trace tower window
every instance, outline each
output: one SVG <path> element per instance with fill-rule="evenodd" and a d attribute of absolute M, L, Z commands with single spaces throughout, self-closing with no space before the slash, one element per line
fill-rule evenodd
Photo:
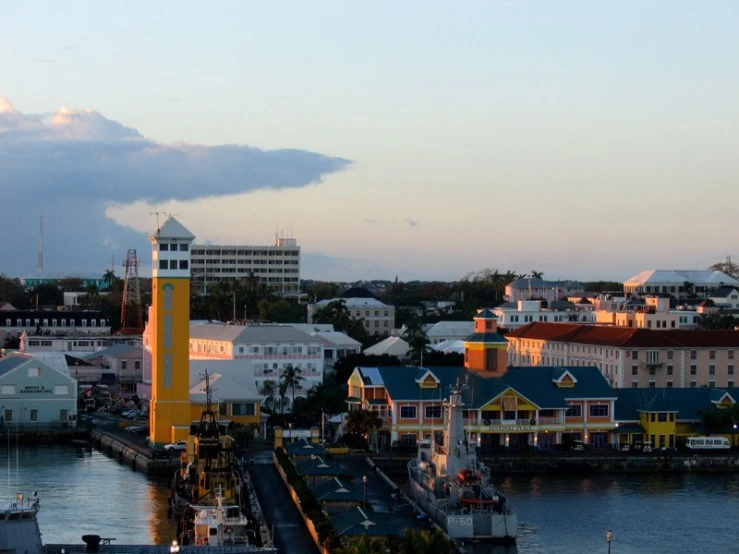
<path fill-rule="evenodd" d="M 159 248 L 160 251 L 169 251 L 169 244 L 167 243 L 160 243 Z"/>
<path fill-rule="evenodd" d="M 168 269 L 169 263 L 168 265 L 168 260 L 159 260 L 159 268 L 160 270 L 164 270 Z"/>

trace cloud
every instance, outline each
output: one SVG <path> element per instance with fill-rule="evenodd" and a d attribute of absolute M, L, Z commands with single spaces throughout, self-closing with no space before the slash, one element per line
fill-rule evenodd
<path fill-rule="evenodd" d="M 53 114 L 22 114 L 6 99 L 0 96 L 0 188 L 5 208 L 0 222 L 5 244 L 0 273 L 25 276 L 35 270 L 39 216 L 43 215 L 45 223 L 45 266 L 72 273 L 97 271 L 109 264 L 111 256 L 123 257 L 126 248 L 147 248 L 146 235 L 118 225 L 105 215 L 106 206 L 144 201 L 151 204 L 232 195 L 263 189 L 281 189 L 301 187 L 320 182 L 324 176 L 345 169 L 352 163 L 348 160 L 302 150 L 288 149 L 268 151 L 245 145 L 205 146 L 185 143 L 163 144 L 144 137 L 137 130 L 107 118 L 94 110 L 63 107 Z"/>
<path fill-rule="evenodd" d="M 409 218 L 405 218 L 404 221 L 411 227 L 416 227 L 420 224 L 419 223 Z"/>

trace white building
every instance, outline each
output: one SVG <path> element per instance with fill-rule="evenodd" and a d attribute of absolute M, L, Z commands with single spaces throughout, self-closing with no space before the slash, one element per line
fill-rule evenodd
<path fill-rule="evenodd" d="M 252 274 L 276 293 L 289 296 L 299 295 L 300 271 L 300 249 L 295 238 L 283 238 L 277 237 L 273 246 L 217 245 L 191 245 L 191 266 L 192 286 L 198 293 L 207 293 L 209 287 L 221 281 L 235 281 L 249 278 Z"/>
<path fill-rule="evenodd" d="M 206 384 L 205 373 L 208 372 L 208 383 L 211 393 L 211 401 L 215 406 L 220 416 L 227 417 L 235 415 L 240 416 L 254 416 L 258 410 L 258 405 L 261 399 L 256 386 L 253 372 L 242 362 L 238 360 L 191 360 L 189 365 L 190 393 L 190 399 L 191 403 L 204 406 L 206 402 Z M 228 405 L 232 410 L 237 409 L 238 413 L 226 413 Z"/>
<path fill-rule="evenodd" d="M 549 281 L 539 278 L 533 278 L 525 277 L 514 280 L 505 287 L 505 300 L 511 302 L 516 302 L 520 300 L 526 300 L 541 299 L 549 301 L 559 300 L 565 297 L 574 296 L 579 296 L 584 294 L 584 287 L 583 283 L 572 281 Z"/>
<path fill-rule="evenodd" d="M 725 286 L 739 286 L 739 281 L 719 271 L 705 270 L 651 270 L 643 271 L 624 282 L 624 293 L 637 295 L 653 293 L 667 293 L 675 296 L 694 293 L 700 296 L 706 296 L 710 291 Z"/>
<path fill-rule="evenodd" d="M 289 325 L 261 324 L 243 326 L 222 324 L 198 324 L 190 327 L 189 354 L 191 360 L 242 360 L 245 367 L 253 373 L 257 390 L 261 389 L 265 381 L 279 382 L 283 371 L 289 366 L 300 368 L 303 379 L 300 388 L 295 391 L 297 396 L 305 396 L 310 389 L 322 382 L 324 362 L 323 341 Z"/>
<path fill-rule="evenodd" d="M 517 329 L 532 322 L 545 322 L 560 323 L 569 322 L 594 323 L 596 319 L 590 305 L 587 310 L 568 302 L 549 302 L 554 307 L 561 305 L 563 309 L 544 309 L 540 300 L 520 300 L 515 303 L 508 302 L 491 309 L 498 319 L 498 326 L 510 330 Z"/>
<path fill-rule="evenodd" d="M 739 309 L 739 287 L 733 286 L 724 286 L 713 290 L 709 294 L 709 299 L 713 301 L 719 308 L 734 310 Z"/>
<path fill-rule="evenodd" d="M 32 356 L 24 354 L 12 354 L 0 359 L 0 418 L 4 426 L 17 426 L 19 431 L 36 431 L 45 432 L 63 429 L 76 424 L 77 414 L 77 382 L 69 375 L 69 370 L 63 362 L 46 363 Z"/>
<path fill-rule="evenodd" d="M 362 320 L 365 328 L 369 335 L 381 336 L 389 336 L 394 327 L 395 317 L 395 307 L 384 303 L 374 298 L 365 298 L 343 298 L 325 299 L 313 304 L 308 304 L 307 320 L 309 324 L 312 324 L 314 315 L 317 311 L 336 301 L 343 301 L 347 309 L 352 317 L 358 320 Z"/>
<path fill-rule="evenodd" d="M 362 344 L 358 341 L 341 332 L 333 331 L 320 331 L 309 334 L 319 339 L 323 343 L 324 363 L 324 372 L 332 371 L 335 364 L 340 359 L 350 355 L 361 353 L 362 348 Z"/>
<path fill-rule="evenodd" d="M 474 333 L 474 321 L 441 321 L 429 326 L 425 330 L 425 334 L 429 340 L 429 344 L 433 345 L 452 340 L 463 339 Z"/>

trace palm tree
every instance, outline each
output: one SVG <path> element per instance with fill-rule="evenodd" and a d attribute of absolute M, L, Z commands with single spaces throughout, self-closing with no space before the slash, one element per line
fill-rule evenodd
<path fill-rule="evenodd" d="M 301 370 L 299 367 L 295 367 L 289 363 L 283 371 L 281 377 L 281 386 L 283 384 L 291 389 L 292 395 L 292 403 L 294 406 L 295 400 L 295 391 L 296 385 L 299 389 L 302 381 L 306 380 L 301 375 Z"/>
<path fill-rule="evenodd" d="M 530 274 L 531 278 L 538 279 L 542 279 L 543 277 L 543 272 L 535 270 L 531 270 Z"/>
<path fill-rule="evenodd" d="M 280 399 L 280 408 L 281 416 L 284 423 L 284 410 L 286 402 L 286 398 L 287 386 L 284 381 L 280 381 L 278 388 L 278 392 Z"/>
<path fill-rule="evenodd" d="M 263 402 L 266 408 L 272 411 L 274 407 L 274 394 L 277 383 L 273 380 L 265 380 L 260 388 L 259 392 L 264 398 Z"/>
<path fill-rule="evenodd" d="M 405 330 L 403 334 L 403 337 L 408 343 L 411 348 L 411 357 L 414 363 L 421 363 L 422 355 L 430 341 L 423 330 L 422 323 L 420 319 L 414 316 L 406 323 Z"/>
<path fill-rule="evenodd" d="M 406 528 L 403 538 L 401 539 L 399 553 L 402 554 L 450 554 L 455 551 L 452 543 L 446 538 L 442 532 L 437 529 L 428 531 Z"/>
<path fill-rule="evenodd" d="M 375 410 L 365 410 L 353 410 L 349 412 L 347 416 L 346 429 L 348 433 L 358 435 L 365 437 L 370 445 L 375 446 L 377 430 L 383 426 L 383 420 Z"/>
<path fill-rule="evenodd" d="M 110 269 L 105 272 L 102 278 L 107 284 L 109 289 L 112 288 L 114 282 L 117 281 L 117 277 L 112 269 Z"/>
<path fill-rule="evenodd" d="M 334 551 L 337 554 L 380 554 L 384 552 L 385 540 L 375 537 L 370 538 L 365 535 L 360 536 L 355 538 L 351 538 L 346 546 L 340 548 Z"/>

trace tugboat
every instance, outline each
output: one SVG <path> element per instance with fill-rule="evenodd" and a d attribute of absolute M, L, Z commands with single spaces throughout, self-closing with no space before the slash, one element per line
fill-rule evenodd
<path fill-rule="evenodd" d="M 461 388 L 458 383 L 452 391 L 448 402 L 444 404 L 445 426 L 442 445 L 435 442 L 435 438 L 419 441 L 417 457 L 408 463 L 411 497 L 452 539 L 464 541 L 481 541 L 507 543 L 515 543 L 517 530 L 517 515 L 512 511 L 507 498 L 490 484 L 490 470 L 477 458 L 475 444 L 467 439 L 463 424 Z"/>
<path fill-rule="evenodd" d="M 0 512 L 0 552 L 11 554 L 41 554 L 43 550 L 37 516 L 41 504 L 35 492 L 32 498 L 27 498 L 22 494 L 17 495 L 16 499 L 3 506 Z"/>
<path fill-rule="evenodd" d="M 261 544 L 263 534 L 256 518 L 251 518 L 248 495 L 242 495 L 242 478 L 235 456 L 235 440 L 227 434 L 226 423 L 219 421 L 212 407 L 209 377 L 206 371 L 206 405 L 199 422 L 192 424 L 187 446 L 181 455 L 181 467 L 175 472 L 171 485 L 171 507 L 178 520 L 179 545 L 218 546 L 233 546 L 241 548 L 229 552 L 277 552 L 269 539 L 267 544 Z"/>

